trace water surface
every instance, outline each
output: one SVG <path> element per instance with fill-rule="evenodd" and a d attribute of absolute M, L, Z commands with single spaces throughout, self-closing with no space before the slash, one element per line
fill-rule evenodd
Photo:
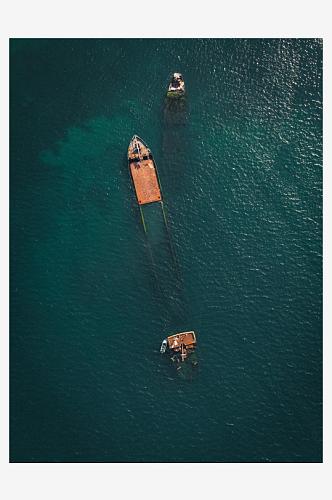
<path fill-rule="evenodd" d="M 40 39 L 11 41 L 10 76 L 10 461 L 14 462 L 322 462 L 322 41 L 310 39 L 178 39 Z M 148 248 L 126 162 L 127 148 L 134 133 L 143 138 L 154 153 L 163 187 L 165 209 L 179 265 L 187 318 L 173 325 L 157 295 Z M 159 351 L 160 343 L 173 327 L 194 329 L 199 344 L 201 363 L 200 376 L 193 383 L 180 383 Z M 164 97 L 173 72 L 178 71 L 183 74 L 188 96 L 188 122 L 175 134 L 164 121 Z M 180 161 L 177 165 L 168 147 L 178 143 Z"/>

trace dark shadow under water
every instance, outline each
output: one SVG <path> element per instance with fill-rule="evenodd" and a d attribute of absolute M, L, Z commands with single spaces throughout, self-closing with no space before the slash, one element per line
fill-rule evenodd
<path fill-rule="evenodd" d="M 187 98 L 183 106 L 179 102 L 175 102 L 171 99 L 166 99 L 164 109 L 164 118 L 162 140 L 162 152 L 160 166 L 160 171 L 162 187 L 167 196 L 171 195 L 174 196 L 179 193 L 185 182 L 186 166 L 188 159 L 188 129 L 187 125 L 188 119 L 188 111 Z"/>
<path fill-rule="evenodd" d="M 188 319 L 187 301 L 184 290 L 183 283 L 175 250 L 171 235 L 168 229 L 163 205 L 159 202 L 141 206 L 144 223 L 148 250 L 155 282 L 155 289 L 160 307 L 160 311 L 165 320 L 165 325 L 167 329 L 174 329 L 177 331 L 185 325 Z"/>

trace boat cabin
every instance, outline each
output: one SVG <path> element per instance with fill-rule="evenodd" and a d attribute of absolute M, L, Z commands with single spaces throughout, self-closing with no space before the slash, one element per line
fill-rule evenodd
<path fill-rule="evenodd" d="M 181 92 L 179 93 L 185 92 L 185 87 L 183 78 L 181 73 L 174 73 L 173 77 L 168 89 L 168 92 Z"/>

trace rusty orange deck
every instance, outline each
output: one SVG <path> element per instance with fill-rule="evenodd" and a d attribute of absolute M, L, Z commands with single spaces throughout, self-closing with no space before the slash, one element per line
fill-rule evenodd
<path fill-rule="evenodd" d="M 136 135 L 134 135 L 130 143 L 128 150 L 128 160 L 137 196 L 138 202 L 140 205 L 158 201 L 162 199 L 156 168 L 151 152 L 145 142 Z"/>
<path fill-rule="evenodd" d="M 196 340 L 195 333 L 192 331 L 188 332 L 185 332 L 168 337 L 168 344 L 170 349 L 177 349 L 181 348 L 182 343 L 186 346 L 192 345 L 192 344 L 196 343 Z"/>
<path fill-rule="evenodd" d="M 157 201 L 162 199 L 160 191 L 159 185 L 153 160 L 149 159 L 144 159 L 146 160 L 136 161 L 130 163 L 131 174 L 133 179 L 138 201 L 140 205 Z"/>

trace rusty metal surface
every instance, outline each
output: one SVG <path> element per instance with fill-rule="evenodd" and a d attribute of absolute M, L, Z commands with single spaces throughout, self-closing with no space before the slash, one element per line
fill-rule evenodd
<path fill-rule="evenodd" d="M 152 160 L 145 160 L 130 163 L 130 167 L 134 183 L 138 201 L 140 205 L 157 201 L 162 200 L 158 181 L 154 164 Z"/>
<path fill-rule="evenodd" d="M 181 347 L 181 344 L 188 345 L 196 343 L 196 340 L 195 333 L 192 331 L 188 332 L 185 332 L 168 337 L 168 344 L 170 349 L 179 348 Z"/>

